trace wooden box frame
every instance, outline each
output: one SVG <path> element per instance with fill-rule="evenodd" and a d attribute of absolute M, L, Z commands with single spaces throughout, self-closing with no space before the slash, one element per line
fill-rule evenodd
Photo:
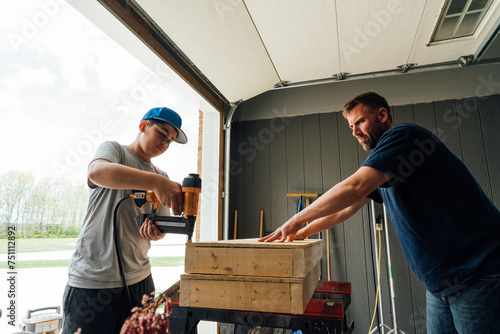
<path fill-rule="evenodd" d="M 185 267 L 185 273 L 196 274 L 247 276 L 291 278 L 304 278 L 310 273 L 323 256 L 323 241 L 319 239 L 298 240 L 291 242 L 280 243 L 276 242 L 269 243 L 259 242 L 255 239 L 238 239 L 214 242 L 201 242 L 186 244 Z"/>
<path fill-rule="evenodd" d="M 303 278 L 254 277 L 250 276 L 217 275 L 189 274 L 181 275 L 180 306 L 185 306 L 234 310 L 295 314 L 302 314 L 314 292 L 321 273 L 319 261 L 314 268 Z"/>

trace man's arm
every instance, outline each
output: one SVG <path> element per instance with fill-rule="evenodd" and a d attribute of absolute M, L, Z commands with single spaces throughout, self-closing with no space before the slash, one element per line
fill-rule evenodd
<path fill-rule="evenodd" d="M 364 198 L 358 202 L 340 211 L 324 217 L 315 220 L 311 222 L 299 230 L 294 236 L 294 240 L 299 240 L 304 239 L 312 235 L 331 228 L 340 224 L 344 222 L 351 217 L 361 208 L 371 200 L 368 198 Z"/>
<path fill-rule="evenodd" d="M 153 190 L 161 204 L 167 207 L 170 207 L 175 215 L 179 215 L 182 212 L 183 206 L 182 192 L 181 185 L 168 179 L 161 175 L 140 170 L 130 167 L 108 161 L 104 159 L 98 159 L 90 163 L 88 170 L 88 177 L 93 183 L 99 186 L 112 189 L 126 189 Z"/>
<path fill-rule="evenodd" d="M 347 208 L 352 208 L 346 212 L 355 213 L 361 206 L 361 203 L 365 204 L 367 200 L 367 196 L 381 185 L 390 180 L 390 176 L 370 167 L 363 166 L 348 178 L 334 186 L 305 209 L 294 216 L 272 234 L 259 240 L 261 241 L 271 241 L 279 239 L 280 243 L 286 240 L 292 241 L 294 236 L 304 223 L 338 213 Z M 351 210 L 358 207 L 354 212 Z"/>

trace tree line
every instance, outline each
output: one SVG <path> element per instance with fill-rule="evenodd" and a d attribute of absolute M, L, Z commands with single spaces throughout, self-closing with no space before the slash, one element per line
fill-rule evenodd
<path fill-rule="evenodd" d="M 76 237 L 80 230 L 86 211 L 88 196 L 88 189 L 83 182 L 76 184 L 62 178 L 44 178 L 37 182 L 33 174 L 29 172 L 11 171 L 1 174 L 0 181 L 0 238 L 7 238 L 8 226 L 15 226 L 16 238 L 57 238 Z"/>

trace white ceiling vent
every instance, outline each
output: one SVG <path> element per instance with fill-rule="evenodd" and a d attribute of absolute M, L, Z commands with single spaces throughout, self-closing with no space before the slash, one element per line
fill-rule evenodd
<path fill-rule="evenodd" d="M 473 35 L 481 22 L 492 3 L 494 0 L 447 0 L 433 35 L 431 42 L 435 42 L 469 36 Z"/>

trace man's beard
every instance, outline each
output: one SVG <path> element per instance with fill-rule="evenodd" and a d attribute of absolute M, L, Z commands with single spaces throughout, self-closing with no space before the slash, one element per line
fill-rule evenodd
<path fill-rule="evenodd" d="M 357 138 L 363 138 L 364 140 L 360 145 L 362 146 L 365 151 L 369 151 L 373 150 L 376 146 L 380 138 L 385 131 L 383 124 L 377 118 L 374 125 L 372 129 L 367 135 L 360 136 Z"/>

